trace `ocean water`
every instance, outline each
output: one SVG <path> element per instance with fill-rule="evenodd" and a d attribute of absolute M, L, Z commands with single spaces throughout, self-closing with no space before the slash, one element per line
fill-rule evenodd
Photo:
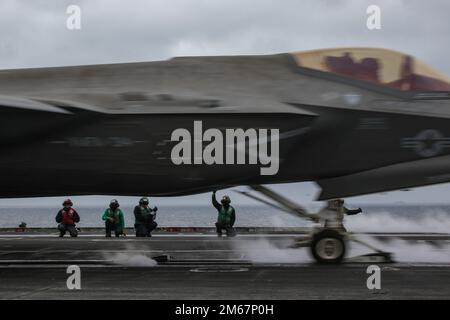
<path fill-rule="evenodd" d="M 429 205 L 425 206 L 417 205 L 412 206 L 398 205 L 360 205 L 364 211 L 361 215 L 346 217 L 345 223 L 348 230 L 355 232 L 441 232 L 446 233 L 450 232 L 450 205 Z M 304 227 L 311 226 L 311 223 L 302 219 L 266 206 L 242 206 L 236 205 L 237 218 L 235 226 L 250 227 Z M 160 226 L 169 227 L 198 227 L 213 226 L 216 220 L 217 214 L 216 210 L 210 206 L 158 206 L 157 222 Z M 0 227 L 17 227 L 21 221 L 26 222 L 28 227 L 56 227 L 55 217 L 59 207 L 38 207 L 0 206 Z M 79 212 L 81 219 L 78 227 L 102 227 L 105 223 L 100 219 L 106 207 L 98 206 L 79 206 L 74 208 Z M 133 206 L 121 206 L 125 214 L 125 223 L 127 227 L 132 227 L 134 223 L 133 213 Z M 308 210 L 318 210 L 317 206 L 311 205 Z"/>

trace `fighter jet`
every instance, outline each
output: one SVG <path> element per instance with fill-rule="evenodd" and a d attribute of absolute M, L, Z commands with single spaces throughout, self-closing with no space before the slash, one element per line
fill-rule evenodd
<path fill-rule="evenodd" d="M 260 56 L 179 57 L 165 61 L 11 70 L 0 70 L 0 197 L 14 197 L 105 194 L 169 196 L 192 194 L 235 186 L 314 181 L 321 187 L 320 200 L 401 189 L 450 181 L 450 79 L 412 56 L 391 50 L 372 48 L 339 48 Z M 342 235 L 323 230 L 312 238 L 313 253 L 319 260 L 333 263 L 341 261 L 345 248 Z M 255 188 L 302 217 L 315 218 L 264 188 Z"/>
<path fill-rule="evenodd" d="M 198 193 L 232 186 L 314 181 L 322 188 L 319 199 L 350 196 L 446 182 L 450 180 L 450 79 L 411 56 L 391 50 L 370 48 L 340 48 L 271 55 L 249 56 L 178 57 L 166 61 L 10 70 L 0 70 L 0 141 L 2 152 L 0 159 L 0 197 L 11 197 L 103 194 L 114 195 L 143 195 L 168 196 Z"/>

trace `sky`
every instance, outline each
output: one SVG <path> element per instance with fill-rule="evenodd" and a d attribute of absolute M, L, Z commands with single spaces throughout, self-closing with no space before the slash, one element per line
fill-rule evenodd
<path fill-rule="evenodd" d="M 268 54 L 322 48 L 349 46 L 384 47 L 412 54 L 450 76 L 449 52 L 450 0 L 306 0 L 131 0 L 127 1 L 107 0 L 33 0 L 0 0 L 0 69 L 162 60 L 177 56 L 204 55 Z M 407 202 L 450 202 L 450 184 L 419 188 L 407 192 L 400 191 L 352 198 L 356 202 L 386 202 L 390 203 Z M 300 201 L 312 201 L 319 190 L 313 183 L 303 183 L 274 187 L 279 191 Z M 381 10 L 381 30 L 369 30 L 366 25 L 368 15 L 365 11 L 369 5 L 378 5 Z M 81 10 L 81 29 L 69 30 L 66 25 L 69 15 L 66 11 L 69 5 L 77 5 Z M 173 199 L 157 199 L 163 203 L 194 204 L 209 202 L 209 194 Z M 24 203 L 30 200 L 0 200 L 0 204 Z M 232 192 L 228 191 L 238 202 L 252 203 Z M 40 202 L 60 202 L 59 198 L 32 200 Z M 83 201 L 103 201 L 107 198 L 89 197 Z"/>

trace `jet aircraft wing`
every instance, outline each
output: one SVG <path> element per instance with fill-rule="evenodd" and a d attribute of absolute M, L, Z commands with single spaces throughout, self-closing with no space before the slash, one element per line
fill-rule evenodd
<path fill-rule="evenodd" d="M 322 189 L 317 200 L 323 200 L 341 197 L 346 197 L 379 192 L 389 191 L 433 184 L 450 182 L 450 155 L 396 164 L 357 173 L 353 174 L 320 180 L 316 181 Z"/>

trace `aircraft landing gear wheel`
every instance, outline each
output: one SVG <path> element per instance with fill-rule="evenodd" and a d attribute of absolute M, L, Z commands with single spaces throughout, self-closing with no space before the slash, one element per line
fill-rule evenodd
<path fill-rule="evenodd" d="M 345 255 L 346 249 L 344 238 L 342 234 L 335 230 L 329 229 L 325 229 L 314 234 L 312 239 L 311 246 L 311 252 L 313 256 L 317 263 L 324 264 L 337 264 L 341 262 Z"/>

